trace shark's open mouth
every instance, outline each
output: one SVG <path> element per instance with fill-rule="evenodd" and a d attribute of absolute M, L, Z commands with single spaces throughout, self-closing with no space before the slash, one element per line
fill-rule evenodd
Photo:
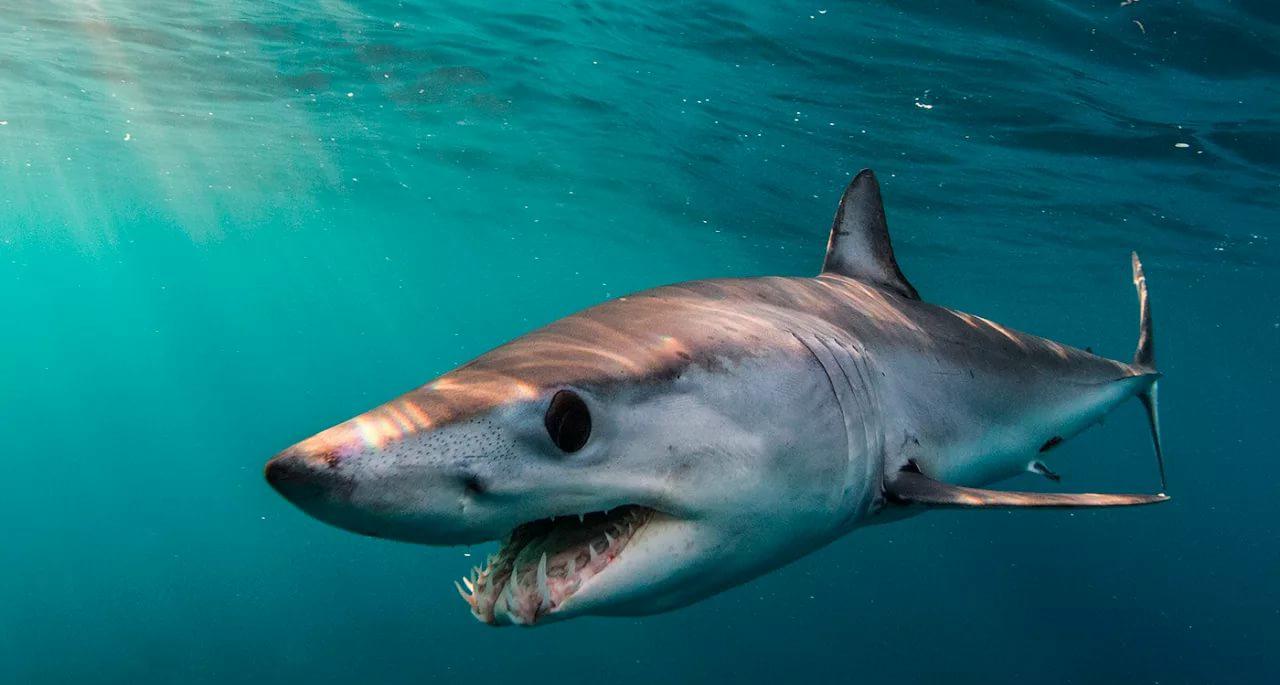
<path fill-rule="evenodd" d="M 514 529 L 496 555 L 491 556 L 484 568 L 476 568 L 457 587 L 478 620 L 492 624 L 532 625 L 541 617 L 554 612 L 587 581 L 600 573 L 619 555 L 634 536 L 655 514 L 655 510 L 635 505 L 626 505 L 608 511 L 543 519 L 524 524 Z"/>

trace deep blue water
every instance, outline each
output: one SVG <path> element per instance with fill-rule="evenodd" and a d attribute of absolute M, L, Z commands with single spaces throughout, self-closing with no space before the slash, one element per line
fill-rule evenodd
<path fill-rule="evenodd" d="M 1275 682 L 1280 675 L 1280 541 L 1275 439 L 1280 308 L 1280 6 L 1271 1 L 694 3 L 266 2 L 185 3 L 16 0 L 0 12 L 0 434 L 5 466 L 0 495 L 0 681 L 8 683 L 352 683 L 957 682 L 1148 683 Z M 692 277 L 815 273 L 841 187 L 862 166 L 879 172 L 901 266 L 926 299 L 1123 359 L 1137 336 L 1127 251 L 1144 255 L 1156 317 L 1172 504 L 1132 511 L 938 512 L 861 531 L 760 580 L 679 612 L 641 619 L 583 619 L 532 631 L 488 628 L 473 621 L 450 583 L 471 565 L 464 549 L 425 548 L 358 537 L 307 519 L 264 485 L 260 466 L 276 450 L 404 391 L 516 335 L 598 300 Z M 1135 402 L 1054 453 L 1065 489 L 1150 490 L 1156 481 L 1142 411 Z"/>

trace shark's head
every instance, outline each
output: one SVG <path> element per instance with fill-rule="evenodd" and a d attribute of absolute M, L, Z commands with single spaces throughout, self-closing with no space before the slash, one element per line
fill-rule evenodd
<path fill-rule="evenodd" d="M 798 344 L 788 333 L 750 315 L 727 315 L 684 290 L 659 290 L 598 306 L 509 343 L 419 389 L 295 445 L 269 461 L 266 478 L 282 494 L 315 518 L 363 534 L 433 545 L 453 545 L 502 540 L 500 551 L 465 580 L 463 594 L 477 618 L 488 623 L 530 625 L 582 614 L 646 614 L 686 605 L 786 562 L 811 548 L 810 540 L 830 535 L 832 514 L 844 505 L 842 487 L 847 466 L 844 425 L 805 398 L 830 396 L 825 377 L 816 377 L 806 352 L 764 359 L 759 352 Z M 817 461 L 796 459 L 796 451 L 831 456 Z"/>

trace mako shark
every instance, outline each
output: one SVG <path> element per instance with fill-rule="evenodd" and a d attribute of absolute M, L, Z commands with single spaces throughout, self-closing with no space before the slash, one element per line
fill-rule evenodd
<path fill-rule="evenodd" d="M 643 615 L 688 605 L 782 566 L 864 525 L 898 519 L 930 507 L 1094 507 L 1166 502 L 1156 407 L 1156 373 L 1146 283 L 1136 253 L 1131 262 L 1140 304 L 1140 335 L 1135 358 L 1127 363 L 1009 329 L 991 321 L 924 302 L 900 270 L 891 248 L 877 180 L 865 169 L 848 185 L 837 211 L 821 273 L 813 278 L 777 277 L 696 281 L 649 290 L 597 305 L 516 339 L 415 390 L 284 450 L 265 467 L 269 484 L 301 509 L 319 520 L 365 535 L 433 545 L 465 545 L 500 540 L 501 548 L 457 587 L 476 618 L 488 624 L 533 626 L 581 615 Z M 980 487 L 1028 470 L 1058 480 L 1041 458 L 1131 396 L 1145 405 L 1161 473 L 1161 494 L 1014 493 Z"/>

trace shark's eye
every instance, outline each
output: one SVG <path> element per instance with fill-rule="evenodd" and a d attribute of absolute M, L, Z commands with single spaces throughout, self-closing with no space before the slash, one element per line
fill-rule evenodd
<path fill-rule="evenodd" d="M 591 433 L 591 417 L 587 405 L 578 394 L 570 390 L 560 390 L 552 398 L 544 418 L 545 426 L 552 441 L 558 448 L 567 453 L 578 452 L 586 443 Z"/>

